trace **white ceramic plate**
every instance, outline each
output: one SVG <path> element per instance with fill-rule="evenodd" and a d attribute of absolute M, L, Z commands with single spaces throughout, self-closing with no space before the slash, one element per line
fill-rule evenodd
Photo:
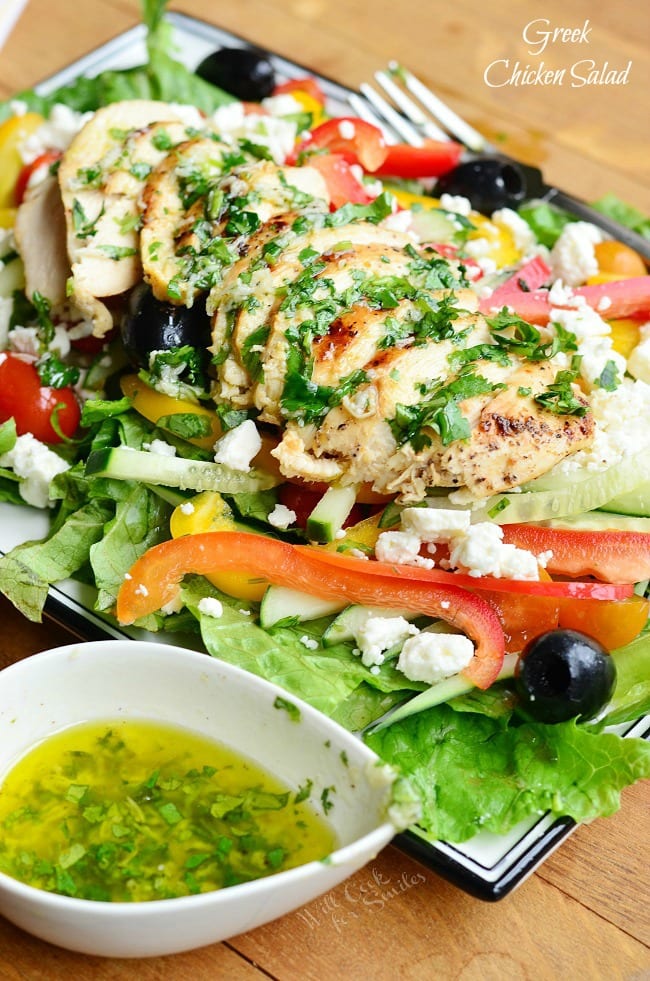
<path fill-rule="evenodd" d="M 518 826 L 505 836 L 481 833 L 462 845 L 439 843 L 431 844 L 412 831 L 398 837 L 395 842 L 405 851 L 464 890 L 480 898 L 493 901 L 502 898 L 525 879 L 574 830 L 575 822 L 567 818 L 556 819 L 546 816 Z M 46 613 L 84 639 L 132 637 L 146 637 L 143 631 L 122 629 L 93 611 L 93 594 L 91 589 L 69 580 L 52 588 L 46 606 Z M 141 64 L 146 60 L 145 29 L 139 25 L 70 65 L 37 87 L 44 94 L 85 74 L 93 76 L 108 68 L 126 68 Z M 193 69 L 208 53 L 221 46 L 246 43 L 244 39 L 207 23 L 176 13 L 168 14 L 179 48 L 178 56 Z M 5 552 L 21 542 L 43 537 L 49 528 L 47 515 L 33 510 L 0 503 L 0 552 Z M 318 74 L 319 80 L 332 106 L 349 115 L 351 110 L 347 104 L 348 89 Z M 271 54 L 278 75 L 289 78 L 302 76 L 310 71 L 303 66 Z M 650 717 L 626 728 L 625 735 L 650 736 Z M 147 637 L 161 643 L 186 643 L 187 639 L 158 634 Z"/>

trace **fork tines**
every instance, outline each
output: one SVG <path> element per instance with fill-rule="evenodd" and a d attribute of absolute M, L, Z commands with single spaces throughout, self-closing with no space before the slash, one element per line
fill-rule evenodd
<path fill-rule="evenodd" d="M 349 101 L 352 108 L 360 117 L 381 127 L 388 142 L 404 141 L 415 146 L 420 146 L 425 138 L 446 141 L 453 139 L 461 143 L 474 152 L 484 152 L 491 149 L 486 139 L 448 106 L 407 69 L 395 62 L 390 62 L 388 70 L 375 72 L 375 81 L 392 101 L 390 102 L 371 86 L 364 83 L 360 86 L 361 96 L 351 95 Z"/>

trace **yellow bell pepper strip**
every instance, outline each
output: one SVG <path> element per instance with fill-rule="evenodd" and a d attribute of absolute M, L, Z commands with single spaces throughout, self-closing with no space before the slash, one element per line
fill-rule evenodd
<path fill-rule="evenodd" d="M 210 425 L 210 433 L 206 436 L 193 438 L 189 440 L 192 444 L 204 449 L 210 450 L 216 441 L 222 434 L 222 428 L 218 417 L 215 412 L 198 403 L 183 399 L 178 399 L 157 391 L 143 381 L 136 375 L 124 375 L 120 380 L 120 384 L 123 394 L 133 399 L 133 408 L 152 423 L 157 424 L 159 420 L 171 415 L 184 414 L 198 415 L 206 419 Z"/>
<path fill-rule="evenodd" d="M 573 296 L 583 298 L 589 307 L 610 318 L 641 317 L 650 316 L 650 275 L 646 275 L 597 285 L 579 287 L 573 290 Z M 552 307 L 547 290 L 535 290 L 528 292 L 512 293 L 507 302 L 508 307 L 519 317 L 531 324 L 546 325 L 549 320 Z M 483 314 L 490 315 L 500 308 L 491 295 L 480 300 L 480 309 Z"/>
<path fill-rule="evenodd" d="M 207 436 L 189 438 L 187 441 L 205 450 L 211 450 L 217 440 L 223 433 L 220 421 L 216 413 L 207 407 L 189 400 L 173 397 L 157 391 L 145 383 L 136 375 L 125 375 L 119 380 L 123 394 L 133 399 L 133 408 L 152 423 L 157 424 L 165 417 L 180 414 L 192 414 L 202 416 L 209 422 L 211 429 Z M 261 433 L 262 447 L 253 462 L 256 468 L 275 475 L 279 475 L 279 465 L 270 452 L 277 446 L 279 439 L 267 433 Z"/>
<path fill-rule="evenodd" d="M 251 534 L 232 532 L 212 532 L 168 541 L 150 549 L 135 562 L 119 591 L 117 601 L 117 618 L 122 625 L 131 624 L 176 598 L 181 580 L 187 573 L 210 574 L 218 570 L 235 569 L 267 580 L 272 583 L 326 598 L 344 598 L 348 603 L 393 608 L 402 608 L 444 620 L 467 634 L 475 642 L 475 655 L 463 675 L 478 687 L 487 689 L 497 677 L 503 661 L 505 643 L 502 627 L 494 610 L 478 596 L 455 586 L 441 586 L 383 576 L 367 577 L 362 571 L 339 564 L 333 555 L 334 564 L 321 562 L 307 549 Z"/>
<path fill-rule="evenodd" d="M 239 530 L 232 511 L 219 492 L 211 491 L 204 491 L 189 499 L 192 506 L 191 511 L 187 506 L 179 505 L 172 514 L 170 520 L 170 530 L 173 538 L 217 531 L 235 531 Z M 234 598 L 257 602 L 261 600 L 268 586 L 268 582 L 247 575 L 238 570 L 224 570 L 206 575 L 207 579 L 221 591 Z"/>
<path fill-rule="evenodd" d="M 611 336 L 613 349 L 627 359 L 641 339 L 640 328 L 640 322 L 638 319 L 626 318 L 619 318 L 610 321 Z"/>
<path fill-rule="evenodd" d="M 37 130 L 44 122 L 44 118 L 40 114 L 28 112 L 20 116 L 12 116 L 0 124 L 0 209 L 12 208 L 16 205 L 15 194 L 15 186 L 24 165 L 19 149 L 29 136 Z"/>
<path fill-rule="evenodd" d="M 547 564 L 547 570 L 552 574 L 571 576 L 592 576 L 607 583 L 623 583 L 632 584 L 650 578 L 650 534 L 641 532 L 612 530 L 592 531 L 553 528 L 524 524 L 502 525 L 503 541 L 537 554 L 550 550 L 552 555 Z"/>

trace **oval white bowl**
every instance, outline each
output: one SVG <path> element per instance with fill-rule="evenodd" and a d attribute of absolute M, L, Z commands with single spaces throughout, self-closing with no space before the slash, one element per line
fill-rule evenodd
<path fill-rule="evenodd" d="M 328 818 L 340 845 L 326 862 L 313 862 L 271 876 L 218 891 L 174 899 L 137 903 L 112 903 L 81 900 L 39 890 L 0 873 L 0 913 L 20 927 L 49 942 L 84 953 L 112 957 L 142 957 L 169 954 L 216 942 L 252 929 L 301 906 L 338 884 L 373 858 L 390 840 L 397 830 L 387 817 L 393 778 L 374 753 L 343 728 L 273 684 L 209 656 L 181 648 L 141 641 L 120 640 L 72 644 L 32 656 L 0 672 L 0 779 L 35 744 L 65 727 L 93 720 L 129 718 L 156 719 L 202 733 L 246 755 L 295 791 L 309 779 L 313 780 L 311 802 L 319 809 L 322 790 L 333 787 Z M 299 720 L 274 704 L 279 695 L 299 709 Z"/>

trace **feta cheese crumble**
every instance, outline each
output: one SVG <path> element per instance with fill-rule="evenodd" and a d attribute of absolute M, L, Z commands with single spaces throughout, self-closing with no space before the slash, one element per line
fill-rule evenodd
<path fill-rule="evenodd" d="M 249 472 L 253 458 L 259 453 L 262 445 L 261 438 L 253 420 L 248 419 L 224 434 L 217 442 L 214 447 L 215 451 L 214 458 L 215 462 L 229 467 L 234 470 Z"/>
<path fill-rule="evenodd" d="M 397 668 L 410 680 L 434 684 L 443 679 L 457 673 L 467 667 L 474 655 L 474 644 L 467 636 L 456 634 L 432 633 L 423 631 L 405 641 L 397 663 Z"/>
<path fill-rule="evenodd" d="M 55 476 L 69 469 L 69 464 L 47 446 L 29 433 L 17 437 L 14 447 L 0 456 L 0 467 L 12 468 L 20 479 L 19 492 L 22 498 L 29 504 L 38 508 L 46 508 L 49 504 L 49 487 Z"/>
<path fill-rule="evenodd" d="M 362 662 L 367 668 L 376 665 L 381 665 L 385 659 L 385 652 L 401 643 L 407 638 L 419 633 L 418 628 L 409 622 L 403 617 L 385 617 L 369 615 L 365 621 L 358 630 L 355 638 Z"/>
<path fill-rule="evenodd" d="M 391 564 L 419 566 L 425 568 L 432 568 L 434 563 L 431 559 L 426 559 L 418 554 L 422 543 L 418 535 L 409 531 L 387 531 L 379 535 L 375 548 L 375 554 L 378 561 Z"/>
<path fill-rule="evenodd" d="M 297 513 L 283 504 L 276 504 L 273 510 L 269 513 L 268 518 L 269 523 L 274 527 L 280 530 L 285 530 L 297 520 Z"/>
<path fill-rule="evenodd" d="M 300 637 L 300 642 L 303 646 L 309 650 L 314 650 L 318 648 L 318 641 L 314 638 L 310 637 L 306 634 Z"/>
<path fill-rule="evenodd" d="M 145 449 L 155 455 L 173 457 L 176 455 L 176 448 L 165 441 L 160 439 L 154 438 L 149 444 L 145 444 Z"/>
<path fill-rule="evenodd" d="M 223 604 L 215 597 L 203 597 L 198 604 L 198 609 L 200 613 L 216 619 L 220 618 L 223 614 Z"/>
<path fill-rule="evenodd" d="M 550 252 L 550 260 L 554 278 L 561 278 L 564 283 L 570 286 L 582 285 L 588 278 L 597 274 L 598 264 L 595 253 L 595 246 L 605 239 L 601 230 L 591 223 L 578 221 L 567 223 Z"/>

